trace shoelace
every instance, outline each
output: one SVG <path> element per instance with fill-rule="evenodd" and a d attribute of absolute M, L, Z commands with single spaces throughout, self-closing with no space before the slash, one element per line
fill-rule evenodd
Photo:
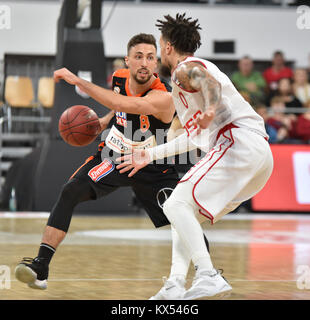
<path fill-rule="evenodd" d="M 161 278 L 163 279 L 162 280 L 165 288 L 169 288 L 173 286 L 175 286 L 175 282 L 179 282 L 178 281 L 176 278 L 175 281 L 167 279 L 167 277 L 165 276 Z"/>
<path fill-rule="evenodd" d="M 21 262 L 22 263 L 41 263 L 43 262 L 44 264 L 44 260 L 46 259 L 37 257 L 36 258 L 24 257 Z"/>
<path fill-rule="evenodd" d="M 27 263 L 32 263 L 34 259 L 29 257 L 24 257 L 21 262 L 22 263 L 26 262 Z"/>
<path fill-rule="evenodd" d="M 219 274 L 222 275 L 223 271 L 223 269 L 219 269 L 215 270 L 217 272 L 213 274 L 208 274 L 208 276 L 213 277 Z M 193 286 L 200 277 L 202 275 L 198 273 L 197 275 L 197 272 L 193 279 L 193 284 L 192 282 Z"/>

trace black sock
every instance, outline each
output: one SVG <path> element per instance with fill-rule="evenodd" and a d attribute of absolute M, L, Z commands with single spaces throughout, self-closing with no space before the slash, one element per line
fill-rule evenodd
<path fill-rule="evenodd" d="M 39 258 L 43 258 L 45 263 L 49 264 L 52 258 L 54 253 L 55 253 L 56 249 L 49 245 L 44 243 L 41 243 L 38 255 Z"/>

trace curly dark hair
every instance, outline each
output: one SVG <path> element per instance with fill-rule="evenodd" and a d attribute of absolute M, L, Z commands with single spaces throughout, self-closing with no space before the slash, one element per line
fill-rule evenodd
<path fill-rule="evenodd" d="M 168 15 L 164 16 L 166 21 L 161 20 L 157 20 L 156 27 L 161 31 L 163 39 L 170 42 L 178 53 L 181 54 L 189 53 L 192 54 L 201 46 L 201 38 L 198 30 L 201 30 L 200 24 L 198 24 L 198 19 L 194 20 L 193 21 L 191 17 L 187 18 L 185 17 L 185 13 L 181 14 L 177 14 L 175 19 Z"/>

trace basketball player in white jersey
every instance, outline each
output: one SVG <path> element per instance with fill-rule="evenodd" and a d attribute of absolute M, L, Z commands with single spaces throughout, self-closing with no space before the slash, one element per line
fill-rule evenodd
<path fill-rule="evenodd" d="M 237 91 L 227 76 L 218 69 L 213 63 L 193 56 L 201 44 L 199 31 L 200 27 L 197 20 L 177 14 L 175 19 L 168 15 L 163 21 L 159 20 L 157 26 L 161 31 L 160 45 L 162 63 L 170 68 L 172 74 L 173 98 L 179 119 L 186 132 L 168 143 L 145 150 L 135 150 L 133 154 L 122 157 L 123 163 L 118 166 L 121 173 L 131 170 L 130 177 L 151 161 L 198 148 L 206 152 L 206 156 L 187 172 L 164 205 L 164 211 L 172 227 L 172 265 L 170 275 L 164 286 L 152 299 L 194 299 L 226 294 L 233 289 L 214 267 L 205 245 L 201 223 L 208 220 L 213 224 L 226 214 L 230 212 L 262 189 L 271 175 L 273 167 L 273 160 L 263 120 L 243 98 Z M 195 265 L 196 275 L 190 289 L 186 291 L 184 285 L 190 261 Z"/>

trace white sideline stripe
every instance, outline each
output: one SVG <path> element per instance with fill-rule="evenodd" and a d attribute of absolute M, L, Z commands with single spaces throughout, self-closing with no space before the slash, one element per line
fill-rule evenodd
<path fill-rule="evenodd" d="M 270 214 L 268 213 L 264 214 L 256 213 L 240 214 L 236 213 L 232 213 L 223 217 L 221 220 L 305 220 L 310 221 L 310 215 L 304 214 Z M 48 218 L 50 214 L 49 212 L 0 212 L 0 218 L 10 218 L 14 219 L 23 218 Z M 115 215 L 105 215 L 102 217 L 107 218 L 111 217 L 115 218 Z M 80 215 L 80 217 L 91 217 L 94 215 Z M 135 217 L 131 215 L 127 215 L 128 218 Z"/>
<path fill-rule="evenodd" d="M 101 281 L 160 281 L 164 281 L 161 279 L 122 279 L 104 279 L 100 278 L 96 279 L 85 279 L 81 278 L 83 279 L 48 279 L 48 282 L 82 282 Z M 231 282 L 295 282 L 298 280 L 274 280 L 270 279 L 256 280 L 235 279 L 233 280 L 229 279 L 228 281 Z M 19 280 L 9 280 L 12 282 L 16 282 Z M 188 279 L 191 280 L 193 279 Z"/>
<path fill-rule="evenodd" d="M 0 212 L 0 218 L 10 218 L 14 219 L 23 218 L 31 219 L 36 218 L 48 218 L 50 214 L 51 213 L 45 212 Z"/>

